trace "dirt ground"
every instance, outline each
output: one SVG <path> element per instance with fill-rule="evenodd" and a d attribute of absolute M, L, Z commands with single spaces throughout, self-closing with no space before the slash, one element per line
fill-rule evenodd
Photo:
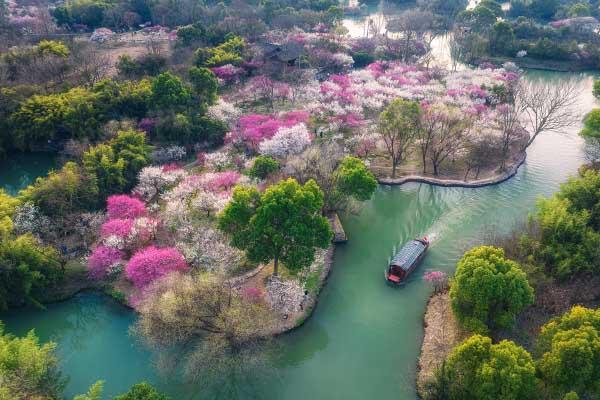
<path fill-rule="evenodd" d="M 425 383 L 432 378 L 435 371 L 451 350 L 468 335 L 460 329 L 450 307 L 449 291 L 431 296 L 424 317 L 424 338 L 418 363 L 417 384 L 418 391 L 421 391 Z"/>

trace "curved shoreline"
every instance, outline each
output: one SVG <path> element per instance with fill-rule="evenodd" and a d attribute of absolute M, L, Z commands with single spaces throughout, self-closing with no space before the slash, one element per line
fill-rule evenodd
<path fill-rule="evenodd" d="M 436 186 L 445 187 L 478 188 L 500 184 L 508 180 L 516 175 L 521 165 L 523 165 L 526 160 L 526 152 L 523 152 L 512 166 L 508 170 L 501 174 L 490 177 L 472 181 L 468 181 L 457 179 L 443 179 L 432 177 L 417 175 L 410 175 L 397 178 L 377 178 L 379 184 L 389 186 L 399 186 L 410 182 L 423 183 Z"/>

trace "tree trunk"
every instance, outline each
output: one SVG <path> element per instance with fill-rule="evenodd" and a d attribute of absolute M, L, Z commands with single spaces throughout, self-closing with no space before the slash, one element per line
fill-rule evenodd
<path fill-rule="evenodd" d="M 422 152 L 422 158 L 423 170 L 423 174 L 426 174 L 427 170 L 426 156 L 426 152 Z"/>
<path fill-rule="evenodd" d="M 397 165 L 394 161 L 392 164 L 392 178 L 395 178 L 396 176 L 396 169 Z"/>
<path fill-rule="evenodd" d="M 278 276 L 278 259 L 277 255 L 274 259 L 274 269 L 273 276 Z"/>

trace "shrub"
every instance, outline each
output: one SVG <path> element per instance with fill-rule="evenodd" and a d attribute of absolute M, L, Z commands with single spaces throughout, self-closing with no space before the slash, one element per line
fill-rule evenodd
<path fill-rule="evenodd" d="M 251 169 L 250 168 L 249 175 L 252 177 L 259 179 L 263 179 L 279 170 L 279 162 L 272 157 L 268 156 L 261 155 L 256 158 Z"/>
<path fill-rule="evenodd" d="M 515 316 L 526 307 L 534 302 L 534 292 L 528 282 L 525 274 L 516 262 L 506 259 L 502 249 L 489 246 L 481 246 L 472 249 L 466 253 L 458 263 L 455 275 L 450 288 L 450 295 L 453 312 L 464 327 L 476 332 L 486 332 L 490 329 L 510 327 L 514 321 Z"/>

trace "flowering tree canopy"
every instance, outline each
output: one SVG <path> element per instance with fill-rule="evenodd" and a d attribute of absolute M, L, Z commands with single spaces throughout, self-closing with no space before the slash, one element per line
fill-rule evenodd
<path fill-rule="evenodd" d="M 131 219 L 147 215 L 147 211 L 144 203 L 139 199 L 126 195 L 112 195 L 107 200 L 107 209 L 109 218 L 114 219 Z"/>
<path fill-rule="evenodd" d="M 88 271 L 90 276 L 95 279 L 100 279 L 106 276 L 114 266 L 120 263 L 124 257 L 124 253 L 116 248 L 101 245 L 101 246 L 96 247 L 88 259 Z"/>
<path fill-rule="evenodd" d="M 146 248 L 137 252 L 129 261 L 126 266 L 125 270 L 127 278 L 132 281 L 137 288 L 143 288 L 157 279 L 171 272 L 178 271 L 187 271 L 189 267 L 184 258 L 178 250 L 174 248 L 159 248 L 152 246 Z"/>
<path fill-rule="evenodd" d="M 273 137 L 260 143 L 259 147 L 259 151 L 261 154 L 270 156 L 281 159 L 293 154 L 297 154 L 303 151 L 311 142 L 311 136 L 305 124 L 299 124 L 288 128 L 280 128 Z"/>

